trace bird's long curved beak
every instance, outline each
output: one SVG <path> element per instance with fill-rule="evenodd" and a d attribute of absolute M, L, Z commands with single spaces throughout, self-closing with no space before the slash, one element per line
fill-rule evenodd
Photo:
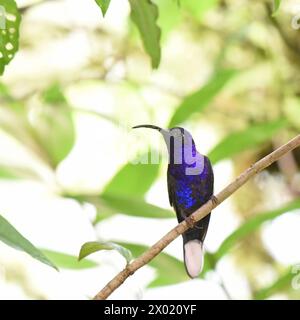
<path fill-rule="evenodd" d="M 157 126 L 153 125 L 148 125 L 144 124 L 146 125 L 139 125 L 132 127 L 132 129 L 141 128 L 148 128 L 158 130 L 160 131 L 165 130 Z"/>
<path fill-rule="evenodd" d="M 165 141 L 167 145 L 168 150 L 169 152 L 170 140 L 170 135 L 169 131 L 154 125 L 151 125 L 145 124 L 143 125 L 139 125 L 132 127 L 132 129 L 141 128 L 148 128 L 157 130 L 162 134 Z"/>
<path fill-rule="evenodd" d="M 169 131 L 166 130 L 157 126 L 153 125 L 143 124 L 145 125 L 139 125 L 132 127 L 132 129 L 141 128 L 148 128 L 157 130 L 163 135 L 165 139 L 170 137 L 168 136 L 170 136 Z"/>

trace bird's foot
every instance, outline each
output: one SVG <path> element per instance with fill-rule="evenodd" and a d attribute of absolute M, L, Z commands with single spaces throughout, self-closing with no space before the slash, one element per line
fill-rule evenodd
<path fill-rule="evenodd" d="M 185 222 L 186 222 L 189 228 L 193 228 L 195 226 L 196 222 L 192 216 L 189 216 L 185 218 Z"/>
<path fill-rule="evenodd" d="M 216 196 L 212 195 L 211 200 L 214 206 L 217 206 L 219 203 L 219 201 Z"/>

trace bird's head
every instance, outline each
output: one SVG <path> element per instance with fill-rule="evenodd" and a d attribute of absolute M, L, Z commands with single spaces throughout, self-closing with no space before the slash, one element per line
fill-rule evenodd
<path fill-rule="evenodd" d="M 176 163 L 182 163 L 183 159 L 183 154 L 190 152 L 191 156 L 195 156 L 196 150 L 195 144 L 191 134 L 185 129 L 181 127 L 176 127 L 169 129 L 164 129 L 154 125 L 149 125 L 145 124 L 147 125 L 142 125 L 134 126 L 133 129 L 140 128 L 148 128 L 153 129 L 159 131 L 162 135 L 166 143 L 168 150 L 170 161 Z"/>

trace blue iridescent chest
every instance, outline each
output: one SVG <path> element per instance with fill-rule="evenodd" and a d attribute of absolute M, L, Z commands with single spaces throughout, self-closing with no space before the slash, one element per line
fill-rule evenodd
<path fill-rule="evenodd" d="M 188 164 L 184 162 L 181 164 L 170 164 L 170 174 L 175 178 L 176 182 L 175 194 L 176 202 L 179 206 L 187 209 L 192 208 L 196 206 L 207 201 L 207 195 L 210 191 L 210 183 L 208 183 L 209 175 L 209 165 L 206 160 L 207 158 L 203 157 L 203 162 L 200 173 L 194 174 L 187 174 L 187 169 L 192 167 L 197 164 Z"/>

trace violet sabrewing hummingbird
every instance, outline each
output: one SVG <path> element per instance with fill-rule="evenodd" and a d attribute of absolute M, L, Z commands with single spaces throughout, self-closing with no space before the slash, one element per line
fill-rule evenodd
<path fill-rule="evenodd" d="M 213 170 L 209 159 L 197 151 L 195 143 L 190 133 L 182 127 L 175 127 L 168 130 L 152 125 L 139 125 L 132 128 L 148 128 L 157 130 L 162 134 L 167 146 L 169 157 L 169 161 L 167 175 L 167 180 L 169 199 L 170 205 L 174 208 L 179 223 L 186 219 L 188 222 L 188 217 L 195 211 L 213 197 L 213 189 L 214 179 Z M 203 262 L 203 243 L 206 236 L 210 218 L 210 213 L 204 218 L 192 225 L 193 226 L 182 234 L 183 240 L 183 250 L 185 267 L 188 275 L 192 278 L 196 277 L 201 273 Z"/>

